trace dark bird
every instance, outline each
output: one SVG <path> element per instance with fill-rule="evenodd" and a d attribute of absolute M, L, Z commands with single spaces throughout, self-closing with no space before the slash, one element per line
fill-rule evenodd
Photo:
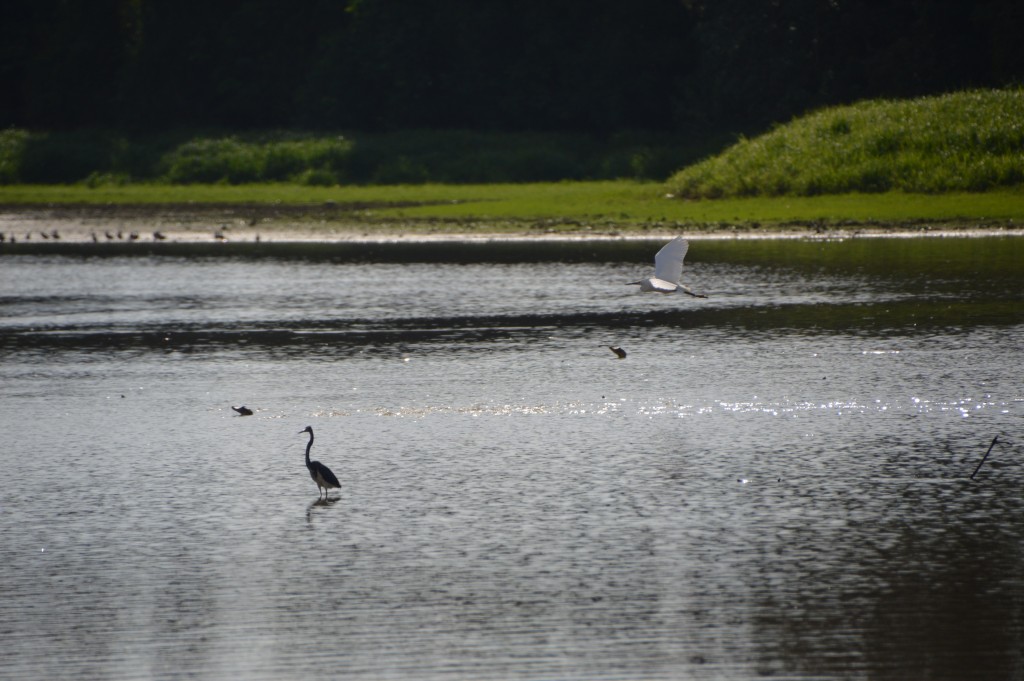
<path fill-rule="evenodd" d="M 227 237 L 225 235 L 222 231 L 217 231 L 213 233 L 213 238 L 218 241 L 221 242 L 225 241 Z"/>
<path fill-rule="evenodd" d="M 44 232 L 40 232 L 40 236 L 44 239 L 47 239 L 47 241 L 50 237 L 50 235 Z"/>
<path fill-rule="evenodd" d="M 243 406 L 237 408 L 233 406 L 231 408 L 235 411 L 241 416 L 246 416 L 253 415 L 253 411 L 243 405 Z"/>
<path fill-rule="evenodd" d="M 139 235 L 137 232 L 133 231 L 129 234 L 129 238 L 132 242 L 139 239 Z"/>
<path fill-rule="evenodd" d="M 305 462 L 311 477 L 318 486 L 318 493 L 321 489 L 325 499 L 329 488 L 340 488 L 340 484 L 338 480 L 328 467 L 317 461 L 310 461 L 310 452 L 314 439 L 313 429 L 310 425 L 298 433 L 309 433 L 309 441 L 306 447 Z"/>
<path fill-rule="evenodd" d="M 93 243 L 98 242 L 98 238 L 95 232 L 91 232 L 91 239 Z"/>
<path fill-rule="evenodd" d="M 51 237 L 56 240 L 58 240 L 61 238 L 59 233 L 57 229 L 53 229 L 51 232 Z"/>
<path fill-rule="evenodd" d="M 627 354 L 625 350 L 620 347 L 608 346 L 611 351 L 617 355 L 618 359 L 622 359 L 626 358 Z"/>
<path fill-rule="evenodd" d="M 641 292 L 656 292 L 668 294 L 680 291 L 694 297 L 706 298 L 706 295 L 695 293 L 685 285 L 680 284 L 683 267 L 683 261 L 688 249 L 688 242 L 681 237 L 677 237 L 661 248 L 655 256 L 655 271 L 652 277 L 629 283 L 628 285 L 639 285 Z"/>
<path fill-rule="evenodd" d="M 112 240 L 115 238 L 113 234 L 109 231 L 105 231 L 104 234 L 107 240 Z"/>
<path fill-rule="evenodd" d="M 162 232 L 158 231 L 154 231 L 152 235 L 155 240 L 164 240 L 167 238 L 166 237 Z"/>

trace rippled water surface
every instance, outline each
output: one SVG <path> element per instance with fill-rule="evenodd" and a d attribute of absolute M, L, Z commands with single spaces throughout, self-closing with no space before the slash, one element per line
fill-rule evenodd
<path fill-rule="evenodd" d="M 1015 238 L 794 242 L 694 241 L 684 279 L 708 299 L 640 294 L 623 283 L 646 275 L 657 243 L 521 245 L 353 247 L 104 257 L 98 252 L 0 255 L 0 466 L 0 667 L 3 678 L 733 679 L 758 677 L 848 679 L 1024 679 L 1024 246 Z M 306 424 L 317 434 L 311 454 L 331 467 L 343 484 L 321 503 L 303 464 Z M 242 418 L 230 409 L 243 403 L 256 413 Z"/>

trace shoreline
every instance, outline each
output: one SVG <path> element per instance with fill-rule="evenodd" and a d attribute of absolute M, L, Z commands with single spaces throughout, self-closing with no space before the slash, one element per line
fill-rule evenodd
<path fill-rule="evenodd" d="M 308 243 L 377 243 L 526 241 L 533 242 L 658 240 L 682 235 L 689 239 L 818 239 L 1024 236 L 1024 228 L 1012 223 L 983 221 L 957 222 L 858 223 L 854 221 L 771 224 L 752 223 L 722 224 L 584 222 L 576 220 L 419 220 L 391 221 L 325 213 L 315 209 L 279 206 L 261 207 L 246 206 L 186 207 L 174 206 L 18 207 L 0 206 L 0 244 L 97 244 Z"/>

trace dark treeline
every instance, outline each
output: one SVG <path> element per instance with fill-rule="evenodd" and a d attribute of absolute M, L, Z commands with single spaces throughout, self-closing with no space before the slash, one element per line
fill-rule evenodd
<path fill-rule="evenodd" d="M 603 133 L 626 130 L 753 130 L 820 106 L 873 97 L 900 97 L 1020 83 L 1024 76 L 1024 52 L 1018 45 L 1024 6 L 1019 0 L 668 0 L 431 0 L 3 0 L 0 27 L 0 126 L 50 130 L 102 128 L 151 133 L 169 128 L 350 130 L 453 129 Z"/>

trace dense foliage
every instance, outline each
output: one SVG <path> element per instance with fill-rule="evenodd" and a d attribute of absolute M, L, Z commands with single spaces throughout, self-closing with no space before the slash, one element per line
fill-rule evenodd
<path fill-rule="evenodd" d="M 873 192 L 896 190 L 919 192 L 975 191 L 1024 185 L 1024 89 L 1009 89 L 966 92 L 907 100 L 875 100 L 820 110 L 752 139 L 743 139 L 722 153 L 678 172 L 668 183 L 674 193 L 685 198 L 833 194 L 856 191 Z"/>
<path fill-rule="evenodd" d="M 0 30 L 0 126 L 37 130 L 112 129 L 139 133 L 183 129 L 282 129 L 373 131 L 424 129 L 599 133 L 627 130 L 655 130 L 694 133 L 712 130 L 752 131 L 816 107 L 874 97 L 903 97 L 1016 83 L 1024 77 L 1024 52 L 1017 47 L 1024 6 L 1017 0 L 714 0 L 556 0 L 549 2 L 450 0 L 95 0 L 6 0 Z"/>
<path fill-rule="evenodd" d="M 69 183 L 85 181 L 92 185 L 137 182 L 242 184 L 256 182 L 286 182 L 308 185 L 421 183 L 426 182 L 463 183 L 544 181 L 629 178 L 662 180 L 678 168 L 721 148 L 726 138 L 714 136 L 696 139 L 668 133 L 624 133 L 602 136 L 572 133 L 490 132 L 442 130 L 399 131 L 388 133 L 357 133 L 345 136 L 283 131 L 252 131 L 230 134 L 189 133 L 181 132 L 128 135 L 108 130 L 40 132 L 11 128 L 0 131 L 0 185 L 22 183 Z"/>

